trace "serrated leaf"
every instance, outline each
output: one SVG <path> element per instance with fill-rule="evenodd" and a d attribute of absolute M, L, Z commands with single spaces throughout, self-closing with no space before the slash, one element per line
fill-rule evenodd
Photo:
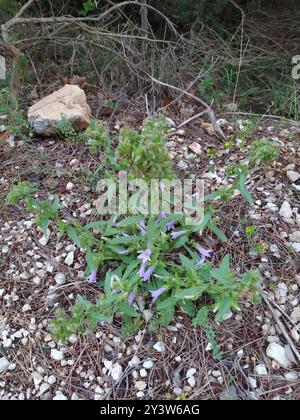
<path fill-rule="evenodd" d="M 192 269 L 194 266 L 194 262 L 182 254 L 179 254 L 179 256 L 181 263 L 185 269 L 186 268 L 188 270 Z"/>
<path fill-rule="evenodd" d="M 231 306 L 231 299 L 230 297 L 222 296 L 218 298 L 217 304 L 218 312 L 215 318 L 216 321 L 218 322 L 222 321 L 225 316 L 230 312 Z"/>
<path fill-rule="evenodd" d="M 126 303 L 124 301 L 123 303 L 119 303 L 117 306 L 118 310 L 119 311 L 130 317 L 131 317 L 135 318 L 140 316 L 141 315 Z"/>

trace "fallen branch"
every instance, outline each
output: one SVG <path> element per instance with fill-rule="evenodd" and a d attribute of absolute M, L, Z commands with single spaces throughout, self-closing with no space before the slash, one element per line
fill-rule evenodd
<path fill-rule="evenodd" d="M 148 74 L 148 77 L 154 82 L 171 89 L 179 92 L 193 99 L 204 107 L 204 111 L 197 115 L 194 119 L 197 117 L 197 118 L 201 115 L 207 114 L 210 120 L 216 134 L 224 140 L 226 140 L 226 137 L 221 128 L 217 124 L 215 115 L 210 105 L 209 105 L 204 101 L 198 97 L 185 90 L 161 81 L 155 78 Z"/>

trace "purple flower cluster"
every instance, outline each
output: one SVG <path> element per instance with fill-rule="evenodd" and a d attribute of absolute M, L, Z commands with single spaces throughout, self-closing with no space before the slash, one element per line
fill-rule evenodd
<path fill-rule="evenodd" d="M 97 282 L 97 269 L 93 269 L 92 273 L 91 274 L 87 279 L 86 277 L 86 282 L 89 284 L 96 284 Z"/>
<path fill-rule="evenodd" d="M 152 249 L 147 249 L 144 251 L 140 252 L 140 254 L 137 258 L 141 260 L 142 262 L 139 272 L 140 277 L 144 279 L 145 282 L 150 280 L 151 277 L 154 272 L 154 266 L 151 266 L 147 268 L 148 263 L 151 262 Z"/>
<path fill-rule="evenodd" d="M 197 250 L 201 257 L 201 261 L 200 259 L 196 264 L 196 269 L 197 269 L 201 266 L 206 262 L 208 258 L 211 258 L 212 250 L 208 250 L 202 247 L 203 246 L 199 246 L 198 245 Z"/>

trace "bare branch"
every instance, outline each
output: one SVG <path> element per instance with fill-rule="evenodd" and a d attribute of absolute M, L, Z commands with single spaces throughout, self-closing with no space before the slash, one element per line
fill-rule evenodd
<path fill-rule="evenodd" d="M 218 125 L 216 121 L 215 115 L 210 105 L 209 105 L 204 101 L 203 100 L 187 91 L 177 87 L 161 81 L 155 78 L 148 74 L 148 77 L 154 82 L 171 89 L 182 93 L 182 94 L 187 96 L 193 99 L 197 102 L 201 104 L 205 109 L 203 114 L 207 114 L 211 122 L 216 133 L 217 134 L 224 140 L 226 140 L 226 136 Z"/>
<path fill-rule="evenodd" d="M 16 26 L 24 24 L 42 24 L 65 23 L 74 23 L 93 22 L 97 23 L 104 20 L 108 15 L 121 8 L 125 7 L 129 5 L 133 5 L 146 8 L 153 11 L 163 18 L 167 23 L 172 31 L 177 35 L 178 34 L 174 25 L 167 16 L 166 16 L 160 11 L 154 7 L 147 4 L 141 3 L 137 1 L 128 0 L 117 4 L 111 7 L 104 12 L 97 16 L 85 17 L 78 17 L 80 18 L 69 16 L 54 17 L 36 18 L 26 18 L 18 17 L 19 13 L 9 21 L 5 23 L 7 30 L 9 30 Z M 32 4 L 34 0 L 28 3 Z M 28 4 L 27 8 L 30 6 Z"/>
<path fill-rule="evenodd" d="M 18 18 L 22 16 L 25 12 L 36 0 L 29 0 L 19 11 L 15 16 L 14 18 Z"/>

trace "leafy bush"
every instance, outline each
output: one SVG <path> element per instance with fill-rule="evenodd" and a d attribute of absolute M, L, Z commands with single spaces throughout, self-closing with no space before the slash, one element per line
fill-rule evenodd
<path fill-rule="evenodd" d="M 120 133 L 120 143 L 117 152 L 117 157 L 121 167 L 130 172 L 133 178 L 141 178 L 146 180 L 157 179 L 170 179 L 175 177 L 171 167 L 171 161 L 167 152 L 164 146 L 165 142 L 164 133 L 168 127 L 163 116 L 156 119 L 148 118 L 140 132 L 131 130 L 127 128 L 123 128 Z"/>
<path fill-rule="evenodd" d="M 111 143 L 108 130 L 104 123 L 96 120 L 92 120 L 89 125 L 85 133 L 86 143 L 88 144 L 89 148 L 91 154 L 96 155 L 100 147 L 107 153 L 111 152 L 110 151 Z"/>
<path fill-rule="evenodd" d="M 251 147 L 251 158 L 253 162 L 257 163 L 261 162 L 265 164 L 270 164 L 274 162 L 278 157 L 279 153 L 278 146 L 274 141 L 270 141 L 264 138 L 260 139 L 252 142 Z"/>

